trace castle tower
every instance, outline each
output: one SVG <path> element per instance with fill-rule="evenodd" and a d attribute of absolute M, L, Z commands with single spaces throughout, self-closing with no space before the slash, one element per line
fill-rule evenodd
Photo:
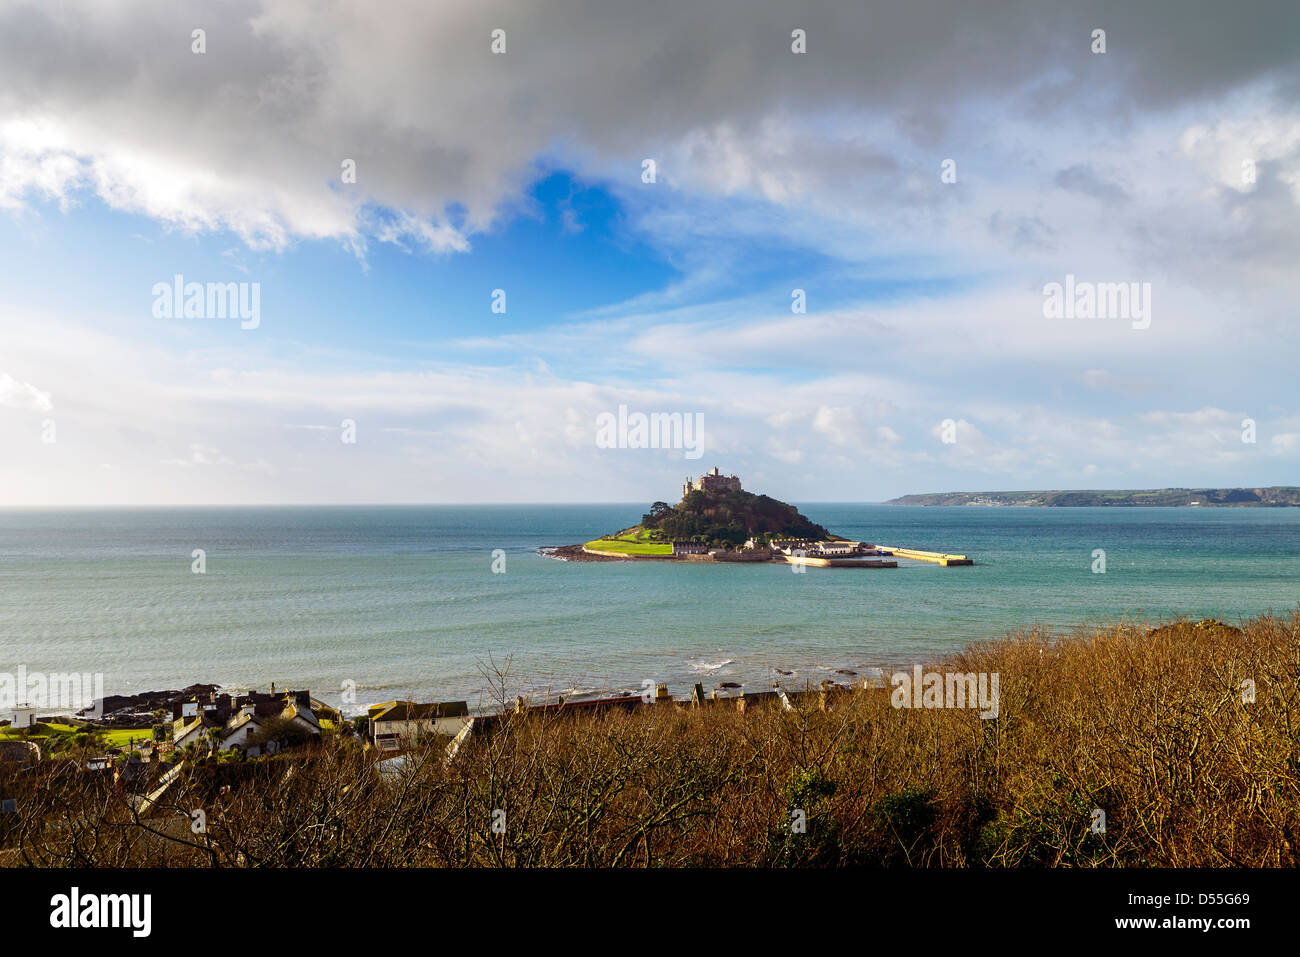
<path fill-rule="evenodd" d="M 718 467 L 714 466 L 706 473 L 693 481 L 689 477 L 683 488 L 683 499 L 693 490 L 700 490 L 709 492 L 732 491 L 740 491 L 742 487 L 740 480 L 737 475 L 726 476 L 722 475 Z"/>

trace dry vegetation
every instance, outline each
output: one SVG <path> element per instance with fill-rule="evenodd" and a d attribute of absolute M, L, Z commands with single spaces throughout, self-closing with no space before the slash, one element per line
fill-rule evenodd
<path fill-rule="evenodd" d="M 21 786 L 19 813 L 0 817 L 0 846 L 8 863 L 41 866 L 678 866 L 1295 866 L 1300 825 L 1300 617 L 1262 617 L 1237 630 L 1207 623 L 1099 629 L 1053 645 L 1030 633 L 970 649 L 935 669 L 1000 673 L 1001 703 L 996 721 L 966 710 L 895 710 L 884 693 L 865 691 L 834 697 L 823 711 L 812 694 L 794 710 L 654 707 L 593 717 L 509 717 L 495 734 L 474 739 L 447 765 L 440 747 L 411 752 L 401 773 L 381 776 L 358 740 L 335 736 L 310 752 L 242 766 L 196 765 L 151 814 L 143 817 L 100 779 L 71 774 L 0 785 L 9 792 Z M 191 834 L 188 812 L 205 808 L 207 833 Z M 1106 812 L 1105 835 L 1090 831 L 1094 807 Z M 1255 681 L 1256 702 L 1242 703 L 1242 679 Z M 795 809 L 807 816 L 806 833 L 791 833 Z M 504 811 L 504 834 L 491 830 L 496 810 Z"/>

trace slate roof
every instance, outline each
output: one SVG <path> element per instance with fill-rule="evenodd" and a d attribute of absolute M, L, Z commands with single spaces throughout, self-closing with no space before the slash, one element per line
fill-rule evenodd
<path fill-rule="evenodd" d="M 466 701 L 456 701 L 452 702 L 419 703 L 411 702 L 391 702 L 384 706 L 380 706 L 382 710 L 372 713 L 372 722 L 429 720 L 439 718 L 468 716 L 468 706 Z"/>

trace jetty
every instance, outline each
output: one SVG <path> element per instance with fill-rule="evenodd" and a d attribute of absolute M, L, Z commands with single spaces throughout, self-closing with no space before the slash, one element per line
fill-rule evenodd
<path fill-rule="evenodd" d="M 956 554 L 942 553 L 899 547 L 881 545 L 881 549 L 895 556 L 934 563 L 946 566 L 968 566 L 974 564 L 973 560 L 963 554 Z"/>

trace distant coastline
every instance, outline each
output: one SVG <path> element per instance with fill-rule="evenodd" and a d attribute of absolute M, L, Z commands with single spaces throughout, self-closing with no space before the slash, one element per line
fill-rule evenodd
<path fill-rule="evenodd" d="M 1060 490 L 926 493 L 906 495 L 886 501 L 886 505 L 957 506 L 1072 507 L 1300 507 L 1300 487 L 1284 486 L 1250 488 L 1171 488 L 1140 490 Z"/>

